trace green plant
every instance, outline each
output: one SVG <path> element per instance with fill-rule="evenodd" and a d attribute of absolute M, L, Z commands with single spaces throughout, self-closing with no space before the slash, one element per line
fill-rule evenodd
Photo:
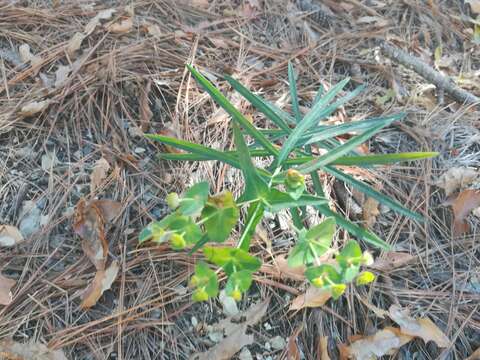
<path fill-rule="evenodd" d="M 187 66 L 194 78 L 233 119 L 231 123 L 236 150 L 232 151 L 215 150 L 202 145 L 161 135 L 149 134 L 148 138 L 185 151 L 185 153 L 161 153 L 160 158 L 170 160 L 193 161 L 220 161 L 242 170 L 245 185 L 242 195 L 236 201 L 229 190 L 210 196 L 208 183 L 204 182 L 193 185 L 182 197 L 170 193 L 167 200 L 173 212 L 162 220 L 151 223 L 140 233 L 139 241 L 161 243 L 169 240 L 174 250 L 192 246 L 191 253 L 202 248 L 207 261 L 223 269 L 228 278 L 225 288 L 227 294 L 237 300 L 248 290 L 252 282 L 252 274 L 260 268 L 262 261 L 249 253 L 250 243 L 256 227 L 266 211 L 273 213 L 290 208 L 298 239 L 288 258 L 290 267 L 306 266 L 305 277 L 315 286 L 330 289 L 333 297 L 338 298 L 344 291 L 347 284 L 355 280 L 359 286 L 374 281 L 374 274 L 360 271 L 361 266 L 373 262 L 370 252 L 363 252 L 356 241 L 350 240 L 333 259 L 323 264 L 321 258 L 330 248 L 337 224 L 352 235 L 378 248 L 389 249 L 388 244 L 372 232 L 357 225 L 332 210 L 324 196 L 318 170 L 334 176 L 401 214 L 417 220 L 422 220 L 421 216 L 344 172 L 337 165 L 368 167 L 431 157 L 437 153 L 421 152 L 380 155 L 357 155 L 355 149 L 383 128 L 404 118 L 403 114 L 375 118 L 338 125 L 319 125 L 320 121 L 326 118 L 342 105 L 360 93 L 362 86 L 335 100 L 350 79 L 345 79 L 326 92 L 320 88 L 312 107 L 304 117 L 300 112 L 293 67 L 289 64 L 288 73 L 294 117 L 251 92 L 233 78 L 226 76 L 226 81 L 274 124 L 276 129 L 258 129 L 227 100 L 224 95 L 193 67 Z M 190 285 L 194 287 L 193 299 L 201 302 L 218 294 L 218 274 L 202 262 L 197 265 Z M 239 221 L 241 208 L 246 208 L 246 213 L 236 246 L 206 246 L 207 242 L 224 243 Z M 305 206 L 312 206 L 327 219 L 310 229 L 304 228 Z M 256 168 L 251 157 L 267 157 L 272 159 L 271 165 L 264 169 Z M 336 136 L 353 132 L 362 132 L 343 143 L 338 141 Z M 255 141 L 248 147 L 244 135 L 250 136 Z M 310 176 L 312 187 L 306 187 L 306 176 Z M 313 149 L 323 149 L 323 155 L 316 155 Z M 274 143 L 283 143 L 280 148 Z"/>

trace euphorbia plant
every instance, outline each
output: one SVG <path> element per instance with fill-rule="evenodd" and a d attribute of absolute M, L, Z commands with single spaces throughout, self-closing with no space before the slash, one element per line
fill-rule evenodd
<path fill-rule="evenodd" d="M 437 153 L 421 152 L 374 155 L 357 155 L 355 149 L 383 128 L 404 118 L 403 114 L 374 118 L 337 125 L 320 124 L 339 107 L 360 93 L 362 86 L 335 100 L 350 79 L 345 79 L 326 92 L 320 89 L 311 108 L 304 116 L 300 113 L 293 68 L 289 65 L 288 70 L 293 116 L 268 102 L 247 89 L 232 77 L 226 76 L 226 81 L 277 127 L 273 129 L 258 129 L 233 106 L 220 91 L 193 67 L 187 66 L 193 77 L 232 118 L 231 126 L 236 149 L 232 151 L 217 150 L 183 140 L 156 134 L 147 135 L 148 138 L 185 151 L 185 153 L 162 153 L 159 157 L 169 160 L 196 161 L 220 161 L 241 170 L 244 178 L 243 194 L 236 200 L 230 191 L 210 195 L 208 183 L 202 182 L 195 184 L 182 195 L 170 194 L 167 201 L 173 212 L 162 220 L 152 222 L 139 235 L 139 242 L 151 241 L 157 243 L 168 241 L 175 250 L 192 247 L 191 252 L 202 248 L 206 260 L 222 269 L 228 278 L 225 288 L 227 294 L 238 301 L 252 284 L 252 274 L 260 268 L 262 261 L 249 253 L 251 239 L 265 212 L 273 213 L 290 209 L 298 240 L 288 256 L 288 265 L 292 267 L 306 266 L 305 276 L 315 286 L 329 289 L 335 299 L 344 292 L 347 284 L 354 281 L 359 286 L 373 281 L 374 275 L 368 271 L 360 272 L 361 266 L 373 262 L 372 255 L 362 250 L 356 240 L 351 240 L 329 261 L 322 261 L 322 257 L 330 248 L 337 224 L 353 236 L 379 248 L 388 249 L 388 244 L 372 232 L 357 225 L 331 209 L 324 195 L 318 171 L 332 175 L 401 214 L 417 220 L 422 220 L 421 216 L 342 171 L 338 166 L 351 166 L 368 167 L 431 157 Z M 190 282 L 194 290 L 193 299 L 197 301 L 206 300 L 217 295 L 219 287 L 217 274 L 204 262 L 198 262 Z M 305 206 L 312 206 L 325 217 L 324 221 L 307 230 L 304 226 Z M 239 222 L 241 207 L 246 213 L 236 246 L 220 246 L 207 243 L 224 243 Z M 271 159 L 270 165 L 261 169 L 254 165 L 251 157 L 267 157 Z M 336 136 L 354 132 L 361 132 L 342 144 Z M 248 146 L 243 135 L 248 135 L 255 141 Z M 312 186 L 307 188 L 306 177 L 310 177 Z M 318 155 L 318 149 L 322 149 L 322 155 Z"/>

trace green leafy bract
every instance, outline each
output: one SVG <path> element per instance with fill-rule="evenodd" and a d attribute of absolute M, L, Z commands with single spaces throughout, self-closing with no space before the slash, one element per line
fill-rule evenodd
<path fill-rule="evenodd" d="M 247 270 L 241 270 L 231 274 L 228 279 L 225 289 L 226 294 L 231 297 L 238 301 L 241 297 L 241 294 L 245 293 L 250 287 L 252 283 L 252 272 Z"/>
<path fill-rule="evenodd" d="M 216 242 L 224 242 L 228 237 L 233 228 L 237 222 L 239 217 L 239 211 L 231 192 L 226 191 L 217 195 L 209 197 L 207 202 L 202 212 L 202 216 L 207 234 L 210 240 Z"/>
<path fill-rule="evenodd" d="M 179 211 L 184 215 L 190 216 L 199 214 L 207 201 L 209 192 L 209 184 L 206 182 L 201 182 L 194 185 L 185 193 L 180 201 Z"/>
<path fill-rule="evenodd" d="M 192 245 L 198 242 L 203 235 L 201 230 L 199 226 L 194 222 L 192 218 L 187 216 L 182 215 L 178 215 L 174 217 L 168 226 L 168 229 L 182 236 L 185 240 L 188 245 Z"/>
<path fill-rule="evenodd" d="M 300 230 L 298 242 L 291 251 L 288 258 L 288 266 L 293 268 L 296 267 L 313 264 L 322 255 L 330 248 L 335 231 L 335 220 L 332 218 L 328 218 L 308 231 L 304 229 Z"/>
<path fill-rule="evenodd" d="M 228 275 L 241 270 L 247 270 L 251 272 L 257 271 L 261 265 L 261 261 L 257 258 L 251 255 L 246 251 L 237 248 L 221 247 L 212 247 L 206 246 L 204 249 L 204 253 L 207 260 L 223 268 Z"/>
<path fill-rule="evenodd" d="M 205 262 L 198 262 L 195 267 L 195 273 L 192 277 L 190 281 L 190 285 L 195 288 L 196 288 L 193 293 L 192 298 L 195 301 L 204 301 L 210 298 L 217 296 L 219 291 L 218 282 L 218 278 L 215 272 L 209 268 Z"/>

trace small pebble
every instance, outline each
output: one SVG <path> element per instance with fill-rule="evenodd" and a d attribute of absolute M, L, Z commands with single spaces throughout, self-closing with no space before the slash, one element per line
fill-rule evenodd
<path fill-rule="evenodd" d="M 153 318 L 158 319 L 161 317 L 161 310 L 159 309 L 153 309 L 150 313 Z"/>
<path fill-rule="evenodd" d="M 147 150 L 144 148 L 140 147 L 136 147 L 134 150 L 135 153 L 138 154 L 144 153 Z"/>
<path fill-rule="evenodd" d="M 272 326 L 267 322 L 265 323 L 263 324 L 265 325 L 263 325 L 265 329 L 266 330 L 268 331 L 272 329 Z"/>
<path fill-rule="evenodd" d="M 191 323 L 193 327 L 197 327 L 198 323 L 198 321 L 196 317 L 194 316 L 192 316 L 191 319 Z"/>
<path fill-rule="evenodd" d="M 237 315 L 239 311 L 237 305 L 236 301 L 231 297 L 226 295 L 225 291 L 223 289 L 220 293 L 219 297 L 219 301 L 220 301 L 223 307 L 223 311 L 226 316 L 233 316 Z"/>
<path fill-rule="evenodd" d="M 271 349 L 271 344 L 268 342 L 266 342 L 264 346 L 267 351 L 270 351 Z"/>
<path fill-rule="evenodd" d="M 270 340 L 271 345 L 274 350 L 283 350 L 286 346 L 286 342 L 284 338 L 280 336 L 276 336 Z"/>
<path fill-rule="evenodd" d="M 252 354 L 251 354 L 250 350 L 246 347 L 244 347 L 240 353 L 239 356 L 239 360 L 253 360 Z"/>

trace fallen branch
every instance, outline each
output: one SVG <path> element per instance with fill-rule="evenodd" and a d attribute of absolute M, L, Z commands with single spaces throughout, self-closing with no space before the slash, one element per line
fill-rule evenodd
<path fill-rule="evenodd" d="M 380 41 L 379 45 L 383 54 L 392 60 L 414 71 L 436 86 L 438 89 L 443 90 L 455 100 L 461 103 L 480 103 L 480 98 L 459 87 L 448 77 L 443 75 L 424 62 L 402 50 L 396 47 L 390 45 L 384 41 Z"/>

